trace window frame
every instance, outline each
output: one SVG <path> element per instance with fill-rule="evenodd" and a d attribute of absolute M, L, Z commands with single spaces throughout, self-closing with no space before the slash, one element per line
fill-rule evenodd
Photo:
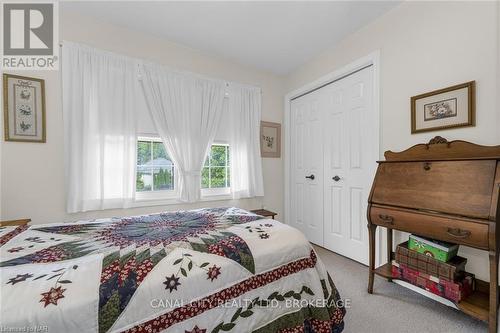
<path fill-rule="evenodd" d="M 180 194 L 178 188 L 175 184 L 178 184 L 178 172 L 174 172 L 174 185 L 174 190 L 142 191 L 138 191 L 134 188 L 135 199 L 134 207 L 140 207 L 166 205 L 173 205 L 184 204 L 180 199 Z M 231 195 L 230 187 L 226 187 L 222 188 L 201 188 L 201 198 L 198 202 L 205 202 L 231 199 Z M 147 141 L 163 143 L 162 139 L 158 135 L 150 134 L 141 134 L 136 136 L 136 149 L 139 141 Z M 135 188 L 137 182 L 137 151 L 136 154 L 136 161 L 134 165 L 134 185 Z M 211 144 L 213 145 L 220 145 L 231 146 L 227 143 L 218 141 Z M 230 164 L 225 167 L 230 169 Z"/>
<path fill-rule="evenodd" d="M 201 188 L 201 197 L 222 196 L 229 196 L 231 192 L 231 186 L 226 186 L 227 187 L 209 188 Z M 226 142 L 220 141 L 216 141 L 218 142 L 213 142 L 209 149 L 211 150 L 213 146 L 224 146 L 229 149 L 226 149 L 226 166 L 223 166 L 226 170 L 226 185 L 228 181 L 228 169 L 231 174 L 231 166 L 227 162 L 229 159 L 230 149 L 230 145 Z M 222 166 L 206 166 L 203 164 L 202 170 L 208 167 L 210 173 L 210 168 L 217 167 L 222 167 Z M 210 181 L 210 175 L 209 178 Z"/>
<path fill-rule="evenodd" d="M 136 154 L 136 159 L 134 175 L 135 199 L 136 202 L 145 201 L 149 201 L 171 199 L 179 199 L 179 194 L 178 187 L 175 185 L 178 184 L 178 172 L 175 171 L 175 163 L 172 161 L 173 164 L 174 174 L 173 180 L 174 188 L 173 190 L 159 190 L 141 191 L 137 191 L 137 166 L 138 168 L 137 159 L 137 151 Z M 164 143 L 160 136 L 154 135 L 138 135 L 136 139 L 136 150 L 140 141 L 147 141 L 153 143 Z M 166 151 L 169 156 L 170 157 L 169 151 Z"/>

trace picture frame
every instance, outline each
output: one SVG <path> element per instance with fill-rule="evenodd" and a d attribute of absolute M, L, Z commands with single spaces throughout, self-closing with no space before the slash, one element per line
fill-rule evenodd
<path fill-rule="evenodd" d="M 9 74 L 3 74 L 4 119 L 4 141 L 46 143 L 46 124 L 45 101 L 45 83 L 43 79 Z"/>
<path fill-rule="evenodd" d="M 261 121 L 260 134 L 261 157 L 270 158 L 281 158 L 281 124 L 272 122 Z"/>
<path fill-rule="evenodd" d="M 441 89 L 411 97 L 411 133 L 413 134 L 432 131 L 450 129 L 460 127 L 475 126 L 475 81 L 471 81 Z"/>

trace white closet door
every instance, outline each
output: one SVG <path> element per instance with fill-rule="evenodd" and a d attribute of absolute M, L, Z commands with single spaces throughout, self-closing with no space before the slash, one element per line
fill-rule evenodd
<path fill-rule="evenodd" d="M 327 86 L 322 89 L 327 98 L 326 107 L 324 111 L 325 122 L 324 143 L 324 246 L 335 252 L 365 264 L 368 264 L 367 202 L 378 155 L 376 139 L 373 105 L 372 66 L 360 71 Z"/>
<path fill-rule="evenodd" d="M 323 245 L 323 144 L 322 98 L 319 90 L 292 101 L 291 106 L 291 147 L 291 171 L 292 175 L 291 184 L 291 206 L 290 218 L 292 225 L 303 231 L 309 241 L 319 245 Z"/>

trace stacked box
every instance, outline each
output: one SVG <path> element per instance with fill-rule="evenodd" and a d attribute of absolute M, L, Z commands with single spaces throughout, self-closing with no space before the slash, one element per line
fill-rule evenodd
<path fill-rule="evenodd" d="M 405 265 L 412 269 L 417 270 L 423 273 L 435 276 L 440 279 L 445 279 L 451 281 L 461 280 L 464 276 L 465 266 L 468 259 L 458 256 L 452 258 L 446 263 L 435 259 L 431 257 L 413 250 L 408 249 L 408 242 L 403 243 L 398 245 L 396 249 L 396 256 L 395 258 L 397 262 Z"/>
<path fill-rule="evenodd" d="M 404 264 L 393 261 L 392 264 L 392 276 L 395 278 L 400 279 L 415 285 L 432 293 L 450 300 L 454 302 L 459 302 L 471 294 L 474 289 L 474 275 L 466 272 L 464 272 L 463 278 L 456 282 L 445 279 L 440 279 L 434 276 L 420 272 L 417 270 L 410 268 Z"/>
<path fill-rule="evenodd" d="M 408 248 L 415 251 L 426 255 L 443 262 L 447 262 L 457 254 L 459 246 L 458 245 L 429 239 L 420 236 L 410 235 L 409 240 Z"/>

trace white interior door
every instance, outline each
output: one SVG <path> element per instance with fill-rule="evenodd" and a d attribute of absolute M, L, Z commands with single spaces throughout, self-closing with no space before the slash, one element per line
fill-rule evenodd
<path fill-rule="evenodd" d="M 291 101 L 291 169 L 291 191 L 290 195 L 291 201 L 290 222 L 305 234 L 309 241 L 319 245 L 323 245 L 323 149 L 322 102 L 320 90 Z"/>
<path fill-rule="evenodd" d="M 324 115 L 326 129 L 323 136 L 324 148 L 324 246 L 335 252 L 365 264 L 368 264 L 367 208 L 367 201 L 375 170 L 378 156 L 378 133 L 375 133 L 376 123 L 373 107 L 373 67 L 369 67 L 322 88 L 323 93 L 327 95 L 325 106 Z"/>

